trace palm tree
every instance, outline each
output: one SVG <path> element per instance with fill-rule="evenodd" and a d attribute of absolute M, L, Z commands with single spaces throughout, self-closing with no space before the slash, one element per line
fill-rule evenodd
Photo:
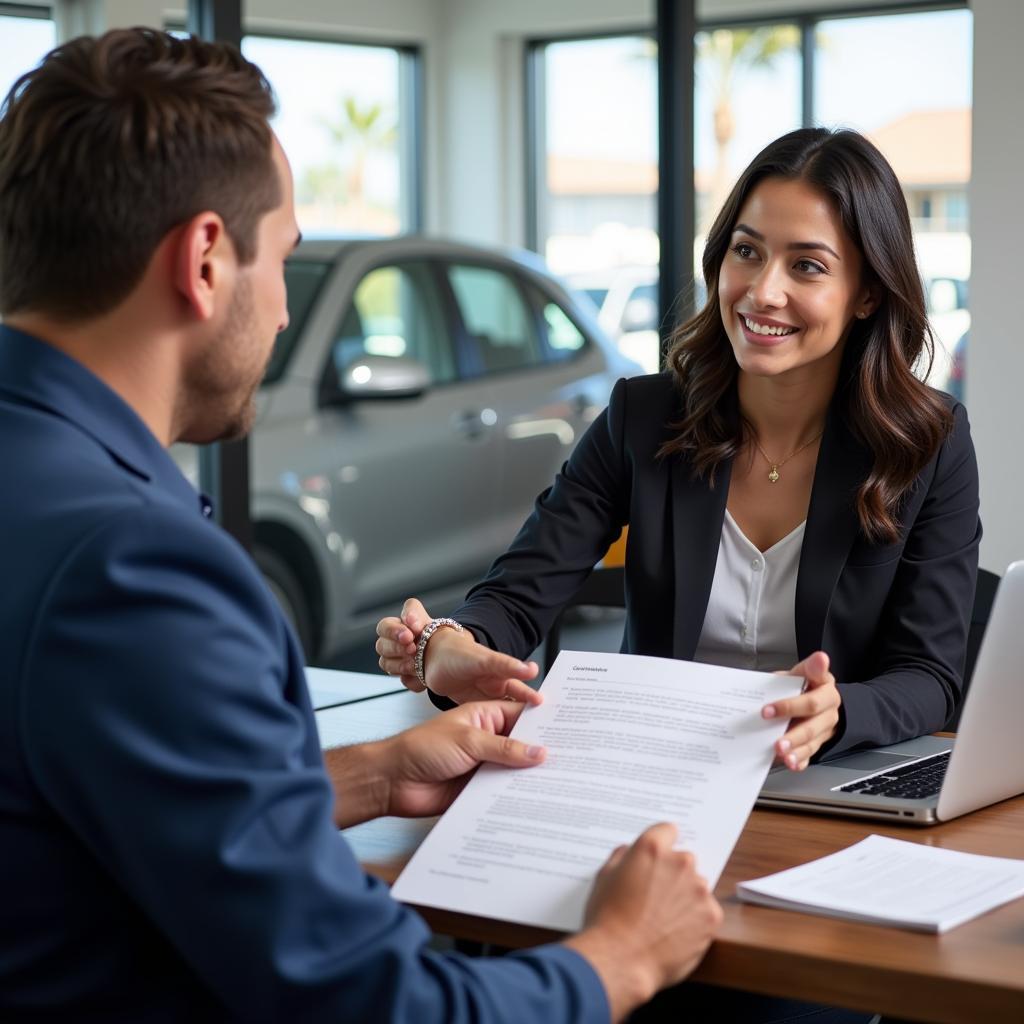
<path fill-rule="evenodd" d="M 350 203 L 360 207 L 364 205 L 365 171 L 367 158 L 372 151 L 392 147 L 397 137 L 397 128 L 393 118 L 388 117 L 384 105 L 379 103 L 370 103 L 361 108 L 353 96 L 342 97 L 340 114 L 337 120 L 323 123 L 334 144 L 351 152 L 347 178 L 347 198 Z"/>
<path fill-rule="evenodd" d="M 771 67 L 779 56 L 798 47 L 800 42 L 800 31 L 796 25 L 778 25 L 753 28 L 719 29 L 697 35 L 697 67 L 704 72 L 710 71 L 713 81 L 707 83 L 711 91 L 716 155 L 709 200 L 706 206 L 710 217 L 721 207 L 732 184 L 732 177 L 729 168 L 729 149 L 736 132 L 736 119 L 733 103 L 733 93 L 736 80 L 746 69 Z"/>

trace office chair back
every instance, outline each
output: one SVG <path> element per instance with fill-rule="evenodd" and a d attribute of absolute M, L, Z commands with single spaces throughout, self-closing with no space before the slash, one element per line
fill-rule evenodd
<path fill-rule="evenodd" d="M 984 569 L 979 569 L 969 628 L 965 666 L 963 695 L 954 713 L 950 718 L 945 727 L 947 731 L 956 731 L 959 723 L 962 705 L 973 675 L 978 653 L 1000 580 L 1000 575 Z"/>
<path fill-rule="evenodd" d="M 560 651 L 560 636 L 564 616 L 567 610 L 584 606 L 610 608 L 625 608 L 624 571 L 622 565 L 608 568 L 595 568 L 582 586 L 558 614 L 548 633 L 543 646 L 543 670 L 546 675 Z"/>

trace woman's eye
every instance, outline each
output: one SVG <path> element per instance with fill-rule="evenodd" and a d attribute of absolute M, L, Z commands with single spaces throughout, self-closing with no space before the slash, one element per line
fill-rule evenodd
<path fill-rule="evenodd" d="M 804 273 L 818 274 L 825 273 L 824 268 L 815 261 L 807 259 L 801 259 L 795 265 L 798 270 Z"/>
<path fill-rule="evenodd" d="M 755 254 L 752 246 L 747 243 L 739 242 L 732 247 L 733 252 L 742 259 L 749 259 Z"/>

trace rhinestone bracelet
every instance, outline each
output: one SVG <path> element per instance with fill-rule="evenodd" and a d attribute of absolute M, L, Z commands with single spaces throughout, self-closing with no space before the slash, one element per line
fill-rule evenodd
<path fill-rule="evenodd" d="M 417 646 L 414 663 L 415 673 L 420 683 L 426 688 L 424 664 L 426 646 L 431 637 L 438 628 L 448 627 L 460 632 L 464 631 L 463 625 L 452 618 L 442 617 L 430 621 L 421 633 Z"/>

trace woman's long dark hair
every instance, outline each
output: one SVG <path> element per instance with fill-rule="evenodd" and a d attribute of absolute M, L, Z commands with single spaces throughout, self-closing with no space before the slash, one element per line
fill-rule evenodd
<path fill-rule="evenodd" d="M 854 434 L 874 455 L 873 465 L 855 500 L 863 534 L 876 543 L 896 541 L 899 532 L 897 513 L 900 501 L 950 432 L 953 417 L 945 401 L 916 377 L 912 369 L 923 356 L 930 367 L 934 344 L 927 320 L 923 290 L 915 260 L 909 214 L 900 184 L 885 158 L 867 139 L 853 131 L 817 128 L 795 130 L 767 146 L 742 173 L 709 232 L 702 262 L 709 297 L 703 309 L 676 330 L 667 360 L 683 392 L 684 416 L 672 426 L 678 433 L 659 454 L 685 453 L 691 459 L 696 475 L 714 481 L 715 468 L 742 448 L 747 428 L 737 413 L 735 395 L 738 369 L 719 310 L 718 278 L 740 210 L 755 187 L 766 178 L 801 180 L 832 199 L 845 230 L 862 253 L 866 281 L 878 284 L 882 300 L 866 320 L 854 320 L 847 339 L 840 384 L 841 411 Z"/>

